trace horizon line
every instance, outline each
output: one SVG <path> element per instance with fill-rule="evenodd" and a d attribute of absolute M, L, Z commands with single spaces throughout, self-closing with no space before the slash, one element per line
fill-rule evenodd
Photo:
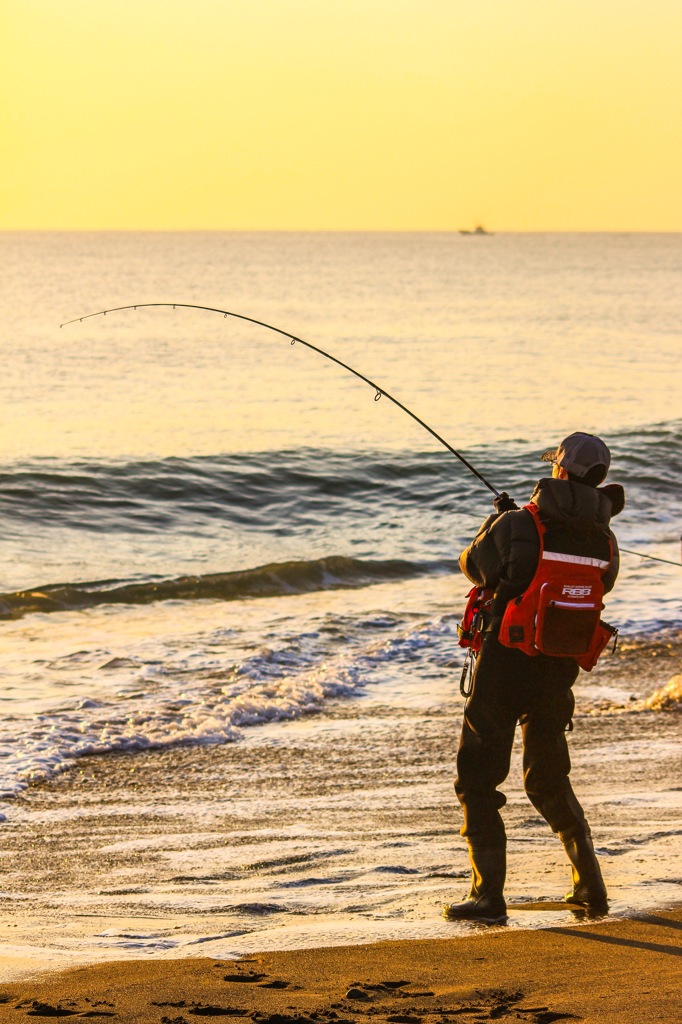
<path fill-rule="evenodd" d="M 123 228 L 103 227 L 0 227 L 0 234 L 21 233 L 158 233 L 174 233 L 293 234 L 433 234 L 473 236 L 473 229 L 449 228 L 238 228 L 216 227 L 129 227 Z M 497 235 L 528 235 L 551 234 L 580 235 L 645 235 L 682 234 L 682 227 L 669 229 L 641 228 L 581 228 L 485 229 L 487 234 L 474 237 L 493 237 Z"/>

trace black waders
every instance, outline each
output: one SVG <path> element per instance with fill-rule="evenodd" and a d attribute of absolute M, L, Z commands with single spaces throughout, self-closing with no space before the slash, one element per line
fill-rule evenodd
<path fill-rule="evenodd" d="M 447 920 L 472 920 L 490 924 L 499 923 L 507 919 L 507 909 L 503 893 L 506 875 L 506 846 L 501 845 L 485 847 L 474 845 L 469 841 L 468 845 L 472 871 L 471 891 L 468 898 L 457 904 L 444 905 L 442 913 Z"/>
<path fill-rule="evenodd" d="M 572 866 L 573 890 L 565 895 L 566 902 L 577 905 L 598 914 L 608 913 L 607 892 L 596 856 L 589 828 L 586 823 L 583 828 L 575 828 L 558 833 Z"/>

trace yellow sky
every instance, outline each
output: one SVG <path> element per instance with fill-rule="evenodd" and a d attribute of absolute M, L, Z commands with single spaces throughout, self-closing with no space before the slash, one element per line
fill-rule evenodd
<path fill-rule="evenodd" d="M 682 2 L 673 0 L 0 0 L 0 120 L 0 229 L 301 229 L 450 230 L 482 222 L 496 230 L 682 230 Z"/>

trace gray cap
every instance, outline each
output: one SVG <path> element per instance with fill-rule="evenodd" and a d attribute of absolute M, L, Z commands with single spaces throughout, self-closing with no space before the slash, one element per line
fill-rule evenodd
<path fill-rule="evenodd" d="M 545 461 L 555 462 L 562 468 L 576 476 L 581 477 L 587 474 L 590 469 L 597 465 L 604 465 L 608 471 L 611 458 L 610 451 L 604 442 L 597 436 L 581 432 L 575 432 L 563 440 L 557 448 L 549 449 L 542 454 L 541 459 Z"/>

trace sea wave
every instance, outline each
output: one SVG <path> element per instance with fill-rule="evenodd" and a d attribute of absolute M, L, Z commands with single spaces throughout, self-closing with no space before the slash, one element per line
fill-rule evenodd
<path fill-rule="evenodd" d="M 466 510 L 479 515 L 483 484 L 445 452 L 342 452 L 324 449 L 303 449 L 128 462 L 42 459 L 19 463 L 0 470 L 0 510 L 6 529 L 32 523 L 73 528 L 93 532 L 149 532 L 173 528 L 195 533 L 216 521 L 284 534 L 343 512 L 364 520 L 382 510 L 418 507 L 441 513 Z M 613 453 L 613 478 L 624 484 L 640 515 L 664 511 L 667 503 L 676 501 L 682 469 L 682 424 L 681 420 L 618 433 L 608 439 Z M 537 450 L 521 439 L 490 445 L 479 445 L 464 454 L 498 490 L 504 489 L 518 496 L 529 494 L 541 468 Z"/>
<path fill-rule="evenodd" d="M 30 717 L 16 716 L 6 721 L 0 751 L 0 800 L 20 794 L 32 782 L 49 779 L 73 767 L 74 762 L 85 756 L 191 746 L 219 745 L 238 741 L 250 727 L 292 720 L 325 710 L 331 700 L 356 700 L 345 711 L 346 716 L 369 715 L 370 709 L 357 701 L 372 682 L 387 681 L 391 692 L 419 678 L 433 696 L 426 716 L 452 711 L 450 705 L 438 705 L 433 679 L 447 679 L 448 701 L 459 677 L 464 655 L 457 645 L 456 615 L 449 614 L 426 620 L 406 614 L 332 618 L 268 641 L 235 662 L 215 650 L 211 636 L 181 652 L 138 651 L 136 656 L 101 661 L 78 697 L 60 698 L 58 706 Z M 576 717 L 679 713 L 682 677 L 676 674 L 665 687 L 628 704 L 590 698 L 588 687 L 599 680 L 585 676 Z M 383 701 L 377 712 L 383 717 L 390 711 L 392 696 L 377 689 L 374 697 Z M 650 655 L 652 648 L 642 643 L 637 652 L 640 661 Z M 109 686 L 95 685 L 94 674 L 112 679 Z M 401 716 L 402 702 L 405 690 L 394 712 Z M 412 715 L 425 707 L 410 705 Z M 92 652 L 93 665 L 97 663 L 97 652 Z"/>
<path fill-rule="evenodd" d="M 194 656 L 190 676 L 177 664 L 130 662 L 123 664 L 110 661 L 99 667 L 106 672 L 120 673 L 128 681 L 114 694 L 96 699 L 79 699 L 73 703 L 23 721 L 13 719 L 0 748 L 0 799 L 17 795 L 32 782 L 51 778 L 71 768 L 76 759 L 86 756 L 174 747 L 225 744 L 241 739 L 244 728 L 295 719 L 321 710 L 331 699 L 350 698 L 361 694 L 375 669 L 402 663 L 412 666 L 429 651 L 436 662 L 442 657 L 442 646 L 456 639 L 456 628 L 451 615 L 436 620 L 401 629 L 399 620 L 389 623 L 382 619 L 358 623 L 354 639 L 343 623 L 344 648 L 334 653 L 322 637 L 308 631 L 283 639 L 273 647 L 264 647 L 233 666 L 225 665 L 207 649 L 200 669 Z"/>
<path fill-rule="evenodd" d="M 0 595 L 0 619 L 16 618 L 35 612 L 75 611 L 106 604 L 138 605 L 167 600 L 233 600 L 270 597 L 344 588 L 357 588 L 383 582 L 403 580 L 453 571 L 456 563 L 450 560 L 419 562 L 398 559 L 380 560 L 364 560 L 341 556 L 332 556 L 318 559 L 273 563 L 239 571 L 186 576 L 170 579 L 154 579 L 141 581 L 109 580 L 78 583 L 61 583 Z"/>
<path fill-rule="evenodd" d="M 448 571 L 492 505 L 483 483 L 445 452 L 343 452 L 314 448 L 129 462 L 41 459 L 0 469 L 0 527 L 5 545 L 0 617 L 12 618 L 36 611 L 79 610 L 106 603 L 144 604 L 160 600 L 237 599 L 364 585 Z M 673 620 L 678 610 L 675 568 L 633 558 L 635 551 L 676 562 L 679 536 L 679 480 L 682 475 L 682 419 L 610 436 L 615 479 L 626 485 L 626 508 L 616 521 L 616 534 L 628 561 L 620 567 L 638 586 L 627 591 L 628 608 L 620 608 L 621 621 L 639 622 L 647 632 Z M 465 455 L 499 489 L 505 488 L 521 503 L 529 497 L 543 464 L 526 440 L 476 446 Z"/>
<path fill-rule="evenodd" d="M 682 710 L 682 674 L 677 674 L 670 679 L 666 685 L 656 690 L 643 702 L 644 708 L 648 710 L 663 711 Z"/>

